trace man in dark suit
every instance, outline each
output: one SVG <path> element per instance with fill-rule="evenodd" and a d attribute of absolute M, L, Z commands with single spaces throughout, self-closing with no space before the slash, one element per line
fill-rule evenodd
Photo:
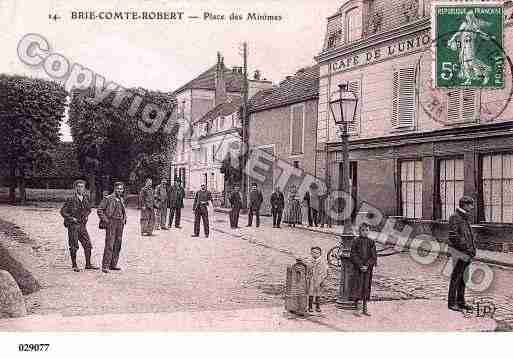
<path fill-rule="evenodd" d="M 121 181 L 114 184 L 114 193 L 104 198 L 97 209 L 97 213 L 101 221 L 105 224 L 106 230 L 105 245 L 102 263 L 102 272 L 107 273 L 111 270 L 121 270 L 117 265 L 121 248 L 123 231 L 126 221 L 126 213 L 123 195 L 124 189 L 124 185 Z"/>
<path fill-rule="evenodd" d="M 151 178 L 147 178 L 144 186 L 141 190 L 139 194 L 140 216 L 141 236 L 152 236 L 155 225 L 155 201 Z"/>
<path fill-rule="evenodd" d="M 209 201 L 213 207 L 213 202 L 211 192 L 206 190 L 206 184 L 201 184 L 201 190 L 196 192 L 196 193 L 193 205 L 193 212 L 195 216 L 194 227 L 194 233 L 191 237 L 198 237 L 200 232 L 200 218 L 203 223 L 205 237 L 209 237 L 209 228 L 208 209 Z"/>
<path fill-rule="evenodd" d="M 64 219 L 64 225 L 68 230 L 68 241 L 73 271 L 80 272 L 76 260 L 76 255 L 79 248 L 79 242 L 81 243 L 84 251 L 85 261 L 85 269 L 90 269 L 95 270 L 99 268 L 91 264 L 91 253 L 92 247 L 89 235 L 86 226 L 91 210 L 91 205 L 89 196 L 85 192 L 85 181 L 81 180 L 77 180 L 74 184 L 75 193 L 72 197 L 68 198 L 61 209 L 60 213 Z"/>
<path fill-rule="evenodd" d="M 173 219 L 175 219 L 175 227 L 180 228 L 181 213 L 181 209 L 184 208 L 184 202 L 185 192 L 181 185 L 180 179 L 177 178 L 173 187 L 169 191 L 168 203 L 170 208 L 169 219 L 169 227 L 171 228 L 173 224 Z"/>
<path fill-rule="evenodd" d="M 453 269 L 451 276 L 448 295 L 448 305 L 449 309 L 457 311 L 471 310 L 472 308 L 465 303 L 465 273 L 472 259 L 476 254 L 476 248 L 472 231 L 470 225 L 471 214 L 474 207 L 474 200 L 468 196 L 463 196 L 459 201 L 459 206 L 454 213 L 449 219 L 449 238 L 450 246 L 449 250 L 452 257 Z"/>
<path fill-rule="evenodd" d="M 284 196 L 279 187 L 277 186 L 272 194 L 270 199 L 272 216 L 273 218 L 273 228 L 282 228 L 280 227 L 284 205 Z"/>
<path fill-rule="evenodd" d="M 248 227 L 252 226 L 253 215 L 256 215 L 256 227 L 259 227 L 260 223 L 260 213 L 259 213 L 261 205 L 263 201 L 263 197 L 261 191 L 257 189 L 257 184 L 253 182 L 252 187 L 249 196 L 249 204 L 248 223 Z"/>
<path fill-rule="evenodd" d="M 235 184 L 234 189 L 230 195 L 229 200 L 231 206 L 230 217 L 230 224 L 231 228 L 238 228 L 239 217 L 240 211 L 242 207 L 242 201 L 240 193 L 240 186 L 236 185 Z"/>

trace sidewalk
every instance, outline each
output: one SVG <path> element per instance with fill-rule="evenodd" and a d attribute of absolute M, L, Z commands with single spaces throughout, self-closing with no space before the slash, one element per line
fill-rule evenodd
<path fill-rule="evenodd" d="M 475 260 L 485 263 L 511 268 L 513 268 L 513 253 L 496 252 L 492 251 L 478 249 Z M 309 231 L 314 232 L 337 236 L 343 232 L 343 228 L 340 224 L 332 227 L 309 227 L 305 225 L 296 225 L 296 228 Z M 265 216 L 261 216 L 261 220 L 262 224 L 272 226 L 272 217 Z M 447 254 L 446 245 L 442 243 L 440 243 L 441 250 L 436 252 L 444 255 Z M 218 213 L 225 213 L 228 217 L 229 209 L 224 208 L 217 208 L 214 210 Z M 247 222 L 247 215 L 241 214 L 240 217 L 240 223 L 244 226 Z M 409 249 L 409 245 L 406 245 L 405 249 Z M 282 224 L 285 226 L 288 224 Z"/>
<path fill-rule="evenodd" d="M 461 313 L 448 310 L 445 302 L 433 300 L 409 300 L 405 301 L 369 302 L 369 309 L 371 316 L 356 316 L 354 312 L 341 310 L 332 305 L 322 306 L 322 314 L 300 317 L 287 312 L 281 307 L 271 307 L 226 311 L 214 311 L 126 314 L 111 314 L 87 316 L 63 316 L 59 315 L 37 316 L 30 316 L 22 318 L 0 320 L 0 332 L 19 331 L 472 331 L 494 331 L 496 327 L 495 320 L 488 318 L 466 317 Z"/>

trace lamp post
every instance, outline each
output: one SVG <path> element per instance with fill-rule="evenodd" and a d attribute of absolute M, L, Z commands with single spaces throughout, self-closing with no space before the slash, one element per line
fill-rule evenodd
<path fill-rule="evenodd" d="M 342 178 L 342 186 L 341 190 L 346 194 L 346 201 L 351 199 L 349 191 L 350 171 L 348 140 L 349 136 L 348 131 L 348 124 L 354 120 L 358 101 L 357 97 L 353 92 L 348 90 L 347 83 L 337 85 L 339 90 L 334 93 L 330 102 L 330 109 L 335 123 L 341 131 L 341 143 L 343 157 Z M 354 236 L 352 229 L 350 214 L 347 210 L 348 205 L 350 209 L 351 203 L 344 203 L 343 232 L 340 236 L 342 251 L 340 254 L 341 266 L 341 271 L 337 301 L 337 307 L 344 309 L 354 309 L 354 303 L 349 299 L 350 289 L 350 280 L 353 273 L 353 267 L 349 260 L 352 240 Z"/>

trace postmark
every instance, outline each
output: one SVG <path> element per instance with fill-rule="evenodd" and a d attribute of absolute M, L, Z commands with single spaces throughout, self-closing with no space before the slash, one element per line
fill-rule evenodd
<path fill-rule="evenodd" d="M 432 74 L 435 88 L 487 88 L 500 89 L 505 87 L 504 64 L 504 56 L 498 49 L 503 49 L 503 37 L 504 11 L 501 3 L 489 2 L 455 2 L 451 3 L 435 3 L 432 8 L 432 36 L 436 40 L 434 44 L 435 57 Z"/>
<path fill-rule="evenodd" d="M 437 87 L 433 77 L 419 77 L 419 84 L 417 91 L 420 107 L 431 119 L 444 125 L 449 126 L 465 123 L 477 123 L 486 124 L 494 121 L 502 115 L 510 103 L 513 97 L 513 61 L 498 41 L 491 39 L 486 43 L 485 50 L 488 57 L 502 57 L 502 74 L 504 82 L 503 88 L 469 86 Z M 429 59 L 436 59 L 436 43 L 447 42 L 455 33 L 444 33 L 438 38 L 434 38 L 429 53 L 425 54 Z M 431 60 L 434 68 L 433 60 Z"/>

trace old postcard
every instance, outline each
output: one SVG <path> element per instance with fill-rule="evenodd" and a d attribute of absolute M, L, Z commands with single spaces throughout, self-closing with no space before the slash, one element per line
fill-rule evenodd
<path fill-rule="evenodd" d="M 35 352 L 58 353 L 58 342 L 22 338 L 26 334 L 72 332 L 71 341 L 86 333 L 125 333 L 127 346 L 130 333 L 239 332 L 335 333 L 340 332 L 509 332 L 513 330 L 513 66 L 513 1 L 362 0 L 204 1 L 138 0 L 116 1 L 0 0 L 0 198 L 0 336 L 21 335 L 8 347 L 11 353 Z M 367 342 L 360 337 L 354 353 Z"/>

